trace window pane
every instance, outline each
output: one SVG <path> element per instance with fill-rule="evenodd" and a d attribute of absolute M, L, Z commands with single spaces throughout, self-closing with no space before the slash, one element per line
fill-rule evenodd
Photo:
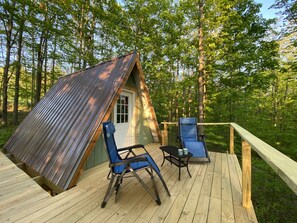
<path fill-rule="evenodd" d="M 126 97 L 125 96 L 121 96 L 121 104 L 125 104 L 125 99 Z"/>
<path fill-rule="evenodd" d="M 129 97 L 127 96 L 120 95 L 120 96 L 117 101 L 116 114 L 116 122 L 119 123 L 127 123 L 129 118 L 128 116 L 129 112 L 128 104 L 129 102 Z"/>

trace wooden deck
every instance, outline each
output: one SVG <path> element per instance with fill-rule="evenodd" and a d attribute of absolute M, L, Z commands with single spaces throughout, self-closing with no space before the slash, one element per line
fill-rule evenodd
<path fill-rule="evenodd" d="M 178 181 L 178 168 L 170 165 L 166 160 L 161 171 L 171 193 L 171 198 L 167 195 L 160 182 L 157 183 L 162 203 L 159 207 L 138 182 L 135 178 L 125 179 L 120 194 L 120 198 L 116 204 L 112 196 L 103 210 L 100 206 L 109 182 L 106 178 L 108 172 L 107 163 L 96 167 L 85 172 L 80 179 L 77 186 L 56 196 L 52 197 L 39 186 L 21 170 L 16 167 L 10 160 L 0 153 L 0 222 L 101 222 L 196 222 L 208 222 L 212 223 L 227 222 L 257 222 L 253 209 L 246 209 L 242 207 L 241 176 L 241 170 L 236 156 L 222 153 L 210 153 L 212 162 L 208 164 L 198 164 L 191 163 L 189 167 L 193 178 L 190 178 L 185 168 L 182 168 L 181 181 Z M 162 153 L 158 148 L 160 144 L 151 144 L 146 147 L 159 165 L 162 161 Z M 151 183 L 148 175 L 143 174 L 145 181 Z"/>

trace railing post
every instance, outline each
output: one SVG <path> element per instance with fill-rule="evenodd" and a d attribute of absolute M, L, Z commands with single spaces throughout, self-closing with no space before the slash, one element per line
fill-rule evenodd
<path fill-rule="evenodd" d="M 234 154 L 234 130 L 233 126 L 230 125 L 230 146 L 229 150 L 230 154 Z"/>
<path fill-rule="evenodd" d="M 252 207 L 251 206 L 251 147 L 244 139 L 242 142 L 242 201 L 243 207 L 248 208 Z"/>
<path fill-rule="evenodd" d="M 167 124 L 166 123 L 162 123 L 164 124 L 164 128 L 162 136 L 162 145 L 165 146 L 163 145 L 168 145 L 168 133 Z"/>

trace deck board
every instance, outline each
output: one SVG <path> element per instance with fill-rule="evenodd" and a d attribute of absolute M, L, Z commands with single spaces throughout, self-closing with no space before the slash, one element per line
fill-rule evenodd
<path fill-rule="evenodd" d="M 182 169 L 180 182 L 178 178 L 178 168 L 166 161 L 160 169 L 170 191 L 170 198 L 157 178 L 157 185 L 162 203 L 159 207 L 151 197 L 138 182 L 135 178 L 125 179 L 120 194 L 119 200 L 115 203 L 113 195 L 103 210 L 101 204 L 109 182 L 106 178 L 108 171 L 108 164 L 106 163 L 86 171 L 79 180 L 77 186 L 56 196 L 52 197 L 40 187 L 28 176 L 19 169 L 7 158 L 0 153 L 0 222 L 123 222 L 220 222 L 225 223 L 248 222 L 258 222 L 253 209 L 247 210 L 241 206 L 241 171 L 240 166 L 235 155 L 210 152 L 211 164 L 191 162 L 189 166 L 192 178 L 188 175 L 186 168 Z M 160 167 L 163 160 L 158 144 L 151 144 L 146 147 Z M 148 185 L 152 187 L 151 180 L 147 174 L 141 172 L 141 176 Z"/>

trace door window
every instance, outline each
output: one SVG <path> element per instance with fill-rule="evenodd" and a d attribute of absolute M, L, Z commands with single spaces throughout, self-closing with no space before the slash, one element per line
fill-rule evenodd
<path fill-rule="evenodd" d="M 129 97 L 124 95 L 120 95 L 119 99 L 117 101 L 117 108 L 116 119 L 116 123 L 128 123 L 129 121 Z"/>

